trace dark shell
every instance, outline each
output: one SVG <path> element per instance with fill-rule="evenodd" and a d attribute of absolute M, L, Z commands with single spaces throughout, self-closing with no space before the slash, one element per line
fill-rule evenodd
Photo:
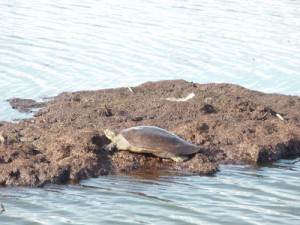
<path fill-rule="evenodd" d="M 135 127 L 129 128 L 120 132 L 123 136 L 129 143 L 132 147 L 149 150 L 149 152 L 169 152 L 178 155 L 186 155 L 193 154 L 200 151 L 201 147 L 194 144 L 188 142 L 182 139 L 176 135 L 164 129 L 152 126 L 139 126 Z"/>

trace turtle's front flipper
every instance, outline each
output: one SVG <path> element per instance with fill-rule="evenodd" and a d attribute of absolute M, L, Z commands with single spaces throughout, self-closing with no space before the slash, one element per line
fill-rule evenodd
<path fill-rule="evenodd" d="M 111 143 L 107 145 L 105 145 L 104 144 L 103 149 L 107 151 L 113 151 L 116 147 L 115 143 Z"/>

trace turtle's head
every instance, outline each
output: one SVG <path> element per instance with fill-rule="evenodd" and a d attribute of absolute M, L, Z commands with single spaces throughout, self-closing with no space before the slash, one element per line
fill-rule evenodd
<path fill-rule="evenodd" d="M 109 139 L 112 140 L 118 133 L 114 131 L 109 129 L 105 129 L 104 132 L 105 136 Z"/>

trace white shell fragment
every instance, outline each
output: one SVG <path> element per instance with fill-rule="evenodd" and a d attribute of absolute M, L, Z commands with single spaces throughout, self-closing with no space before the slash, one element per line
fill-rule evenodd
<path fill-rule="evenodd" d="M 176 98 L 172 97 L 166 98 L 166 100 L 171 101 L 179 101 L 177 102 L 187 101 L 193 98 L 195 95 L 194 93 L 190 93 L 190 94 L 185 97 L 186 98 Z"/>
<path fill-rule="evenodd" d="M 284 120 L 284 119 L 280 114 L 276 113 L 276 118 L 277 116 L 280 120 Z"/>

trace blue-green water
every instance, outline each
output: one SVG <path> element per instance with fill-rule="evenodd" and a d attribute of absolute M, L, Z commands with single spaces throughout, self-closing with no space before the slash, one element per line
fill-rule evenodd
<path fill-rule="evenodd" d="M 32 115 L 21 115 L 11 108 L 5 99 L 15 97 L 39 99 L 66 91 L 87 90 L 111 87 L 132 86 L 151 80 L 172 79 L 184 79 L 200 83 L 217 82 L 236 83 L 252 89 L 300 96 L 300 1 L 285 0 L 259 1 L 162 0 L 101 1 L 91 0 L 42 1 L 34 0 L 22 1 L 0 0 L 1 19 L 0 24 L 0 120 L 8 120 Z M 114 176 L 107 176 L 83 181 L 79 184 L 59 186 L 53 185 L 42 188 L 12 188 L 0 189 L 0 201 L 6 209 L 0 215 L 0 224 L 184 224 L 299 224 L 300 218 L 300 166 L 299 159 L 280 161 L 266 167 L 224 166 L 214 177 L 185 176 L 169 171 L 144 171 L 139 173 Z"/>

